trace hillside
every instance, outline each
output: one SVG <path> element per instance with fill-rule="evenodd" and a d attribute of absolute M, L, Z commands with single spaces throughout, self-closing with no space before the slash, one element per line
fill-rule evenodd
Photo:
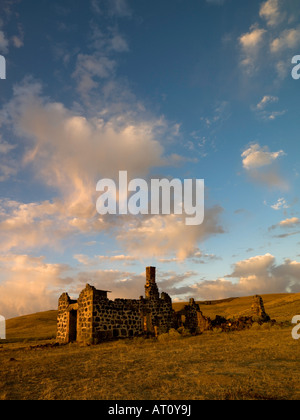
<path fill-rule="evenodd" d="M 14 318 L 6 320 L 6 337 L 9 342 L 28 341 L 51 339 L 55 338 L 56 334 L 56 327 L 57 311 L 53 310 Z"/>
<path fill-rule="evenodd" d="M 61 399 L 66 400 L 82 399 L 137 400 L 205 400 L 210 399 L 233 400 L 257 400 L 300 399 L 299 341 L 293 339 L 291 333 L 292 329 L 291 320 L 293 316 L 300 313 L 300 294 L 276 294 L 263 296 L 267 313 L 279 321 L 289 321 L 281 325 L 255 325 L 248 330 L 222 333 L 216 329 L 197 336 L 183 336 L 179 334 L 160 335 L 158 340 L 140 338 L 105 342 L 97 346 L 85 346 L 72 343 L 66 346 L 54 346 L 57 311 L 49 311 L 7 320 L 7 333 L 8 343 L 0 344 L 0 400 L 32 399 L 47 400 Z M 252 297 L 244 297 L 211 302 L 201 302 L 200 307 L 204 314 L 212 318 L 216 315 L 237 316 L 248 312 L 252 302 Z M 175 303 L 173 308 L 180 309 L 185 303 Z"/>
<path fill-rule="evenodd" d="M 7 340 L 11 342 L 51 339 L 55 338 L 56 332 L 56 325 L 57 311 L 53 310 L 14 318 L 7 320 Z M 294 315 L 300 315 L 300 293 L 298 294 L 274 294 L 262 295 L 264 301 L 266 312 L 270 315 L 271 319 L 275 319 L 280 322 L 283 321 L 291 321 Z M 204 315 L 214 319 L 216 315 L 220 315 L 226 317 L 249 315 L 253 297 L 249 296 L 250 297 L 231 298 L 218 301 L 202 302 L 197 300 Z M 177 311 L 183 308 L 185 302 L 173 303 L 173 308 Z"/>

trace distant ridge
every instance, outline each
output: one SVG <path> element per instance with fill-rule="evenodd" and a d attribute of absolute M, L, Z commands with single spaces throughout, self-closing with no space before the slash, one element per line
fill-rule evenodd
<path fill-rule="evenodd" d="M 217 300 L 211 300 L 201 301 L 197 301 L 198 304 L 203 305 L 214 305 L 222 303 L 234 301 L 233 300 L 238 298 L 236 297 L 231 297 L 233 298 L 229 298 Z"/>

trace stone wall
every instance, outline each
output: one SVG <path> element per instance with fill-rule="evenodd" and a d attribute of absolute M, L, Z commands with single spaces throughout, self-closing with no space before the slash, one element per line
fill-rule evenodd
<path fill-rule="evenodd" d="M 93 324 L 93 335 L 92 339 L 97 342 L 113 338 L 121 338 L 132 337 L 141 334 L 143 330 L 142 318 L 139 312 L 139 308 L 138 301 L 134 300 L 128 300 L 118 299 L 114 301 L 107 299 L 103 299 L 96 295 L 94 301 Z"/>
<path fill-rule="evenodd" d="M 117 299 L 113 301 L 99 295 L 97 290 L 90 291 L 90 286 L 86 287 L 78 301 L 80 310 L 78 315 L 79 317 L 78 331 L 82 331 L 78 335 L 78 341 L 85 341 L 98 342 L 108 340 L 114 338 L 128 338 L 149 333 L 155 334 L 155 326 L 159 330 L 169 330 L 173 325 L 173 312 L 171 300 L 166 300 L 165 298 L 132 300 L 133 299 Z"/>
<path fill-rule="evenodd" d="M 265 323 L 270 321 L 270 317 L 266 314 L 262 297 L 257 295 L 253 297 L 253 303 L 251 307 L 252 316 L 243 316 L 232 319 L 227 319 L 222 316 L 216 315 L 214 320 L 204 316 L 200 309 L 199 304 L 195 303 L 194 299 L 190 299 L 189 305 L 185 305 L 183 309 L 175 313 L 176 322 L 175 323 L 175 328 L 183 327 L 187 329 L 192 333 L 199 333 L 216 328 L 226 331 L 242 330 L 251 327 L 256 322 L 260 324 Z M 272 322 L 276 322 L 274 319 Z"/>
<path fill-rule="evenodd" d="M 59 299 L 58 306 L 57 329 L 57 341 L 61 343 L 67 343 L 71 341 L 72 337 L 70 337 L 70 329 L 72 322 L 72 311 L 77 310 L 77 302 L 71 299 L 67 293 L 63 293 Z"/>
<path fill-rule="evenodd" d="M 172 301 L 169 295 L 163 292 L 160 297 L 155 280 L 155 267 L 147 267 L 146 274 L 145 298 L 135 299 L 115 299 L 114 301 L 107 299 L 107 291 L 97 290 L 92 286 L 86 285 L 85 289 L 81 292 L 77 301 L 72 301 L 65 292 L 59 299 L 59 305 L 57 339 L 58 342 L 65 343 L 72 341 L 96 343 L 114 338 L 125 338 L 137 336 L 145 334 L 156 334 L 160 332 L 165 332 L 174 326 L 174 311 L 172 307 Z M 75 308 L 76 310 L 76 335 L 72 326 L 75 317 Z"/>
<path fill-rule="evenodd" d="M 108 300 L 107 291 L 99 290 L 87 284 L 85 288 L 80 294 L 78 300 L 71 300 L 67 293 L 62 294 L 59 299 L 57 325 L 57 342 L 66 343 L 73 341 L 88 343 L 96 343 L 116 338 L 128 338 L 143 335 L 156 335 L 167 332 L 172 328 L 178 328 L 183 327 L 187 329 L 193 334 L 200 333 L 217 327 L 225 331 L 248 328 L 254 322 L 267 322 L 271 319 L 265 312 L 263 301 L 260 296 L 254 296 L 251 317 L 242 317 L 235 320 L 228 320 L 219 316 L 212 320 L 203 315 L 198 304 L 192 299 L 182 310 L 175 313 L 172 307 L 172 301 L 169 294 L 162 292 L 160 296 L 155 279 L 155 267 L 146 267 L 145 298 L 135 299 L 122 299 Z"/>
<path fill-rule="evenodd" d="M 94 298 L 94 294 L 96 290 L 95 288 L 87 284 L 85 289 L 80 293 L 78 300 L 77 328 L 77 341 L 82 342 L 88 341 L 92 339 L 93 335 L 93 312 Z"/>
<path fill-rule="evenodd" d="M 192 333 L 201 333 L 210 329 L 211 329 L 211 320 L 203 315 L 200 309 L 199 304 L 196 304 L 194 299 L 190 299 L 189 304 L 185 306 L 182 310 L 176 313 L 177 323 L 176 328 L 183 327 L 188 330 Z"/>
<path fill-rule="evenodd" d="M 252 317 L 255 318 L 256 321 L 261 322 L 268 322 L 270 319 L 270 317 L 266 314 L 264 306 L 263 300 L 260 295 L 255 295 L 253 298 L 253 303 L 251 307 L 252 313 Z"/>
<path fill-rule="evenodd" d="M 156 299 L 144 300 L 140 300 L 140 311 L 145 318 L 145 313 L 151 314 L 151 320 L 152 326 L 150 325 L 144 329 L 145 332 L 149 332 L 151 333 L 155 332 L 155 326 L 158 332 L 165 332 L 174 327 L 174 311 L 172 307 L 172 301 L 170 297 L 166 294 L 162 294 L 160 298 Z"/>

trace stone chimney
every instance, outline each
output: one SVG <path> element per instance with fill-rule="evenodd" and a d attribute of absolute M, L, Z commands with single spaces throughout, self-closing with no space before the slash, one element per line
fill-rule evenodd
<path fill-rule="evenodd" d="M 146 299 L 157 300 L 159 299 L 159 293 L 158 288 L 156 282 L 156 268 L 154 267 L 146 267 L 146 276 L 145 295 Z"/>

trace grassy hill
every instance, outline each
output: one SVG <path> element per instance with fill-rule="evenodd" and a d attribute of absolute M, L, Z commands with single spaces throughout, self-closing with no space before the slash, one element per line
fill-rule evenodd
<path fill-rule="evenodd" d="M 55 399 L 70 400 L 80 399 L 119 400 L 203 400 L 211 399 L 230 400 L 259 400 L 300 399 L 300 385 L 299 342 L 291 337 L 292 326 L 290 322 L 294 315 L 300 315 L 300 294 L 275 294 L 263 296 L 267 313 L 273 318 L 279 321 L 289 321 L 284 325 L 253 327 L 248 330 L 224 333 L 214 330 L 197 336 L 167 335 L 166 339 L 137 339 L 103 343 L 97 346 L 84 346 L 74 343 L 64 346 L 53 346 L 56 329 L 56 310 L 11 319 L 7 321 L 7 337 L 10 342 L 0 344 L 0 400 L 51 400 Z M 244 297 L 211 302 L 201 302 L 200 307 L 205 315 L 214 318 L 216 314 L 231 317 L 247 314 L 251 306 L 252 297 Z M 174 303 L 174 308 L 178 310 L 185 303 Z"/>
<path fill-rule="evenodd" d="M 9 342 L 44 340 L 56 338 L 56 327 L 57 311 L 53 310 L 14 318 L 6 320 L 6 337 Z"/>
<path fill-rule="evenodd" d="M 14 318 L 7 320 L 6 329 L 7 327 L 7 340 L 11 342 L 53 339 L 56 335 L 56 325 L 57 311 L 53 310 Z M 249 315 L 253 297 L 248 297 L 232 298 L 214 301 L 198 301 L 200 308 L 204 315 L 214 319 L 216 315 L 220 315 L 226 318 L 236 316 L 240 316 Z M 262 295 L 264 301 L 266 312 L 270 315 L 271 319 L 275 319 L 279 322 L 286 321 L 290 322 L 294 315 L 300 315 L 300 293 L 298 294 L 274 294 Z M 186 302 L 173 303 L 173 308 L 177 311 L 183 308 Z"/>

